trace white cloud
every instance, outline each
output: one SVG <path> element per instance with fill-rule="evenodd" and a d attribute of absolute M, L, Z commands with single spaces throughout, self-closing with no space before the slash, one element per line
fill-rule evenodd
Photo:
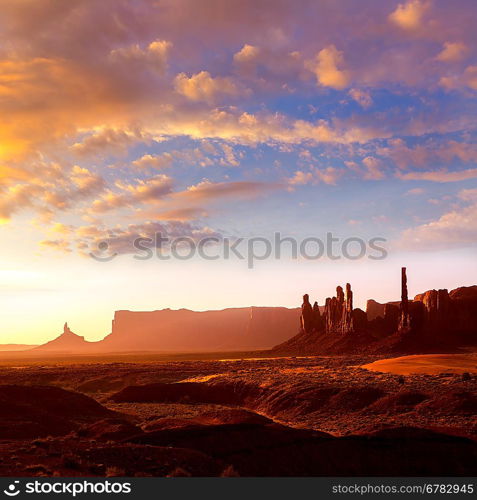
<path fill-rule="evenodd" d="M 464 190 L 459 193 L 459 197 L 468 204 L 445 213 L 436 220 L 405 230 L 397 243 L 397 247 L 409 250 L 440 250 L 452 248 L 466 247 L 475 245 L 477 241 L 477 190 Z"/>

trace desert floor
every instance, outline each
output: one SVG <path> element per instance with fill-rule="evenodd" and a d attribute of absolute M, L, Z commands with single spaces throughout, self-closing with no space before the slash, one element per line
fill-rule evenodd
<path fill-rule="evenodd" d="M 210 359 L 164 361 L 161 357 L 141 356 L 66 361 L 59 359 L 9 360 L 0 365 L 0 475 L 115 476 L 182 476 L 421 475 L 477 475 L 477 354 L 461 354 L 409 356 L 389 360 L 366 356 Z"/>

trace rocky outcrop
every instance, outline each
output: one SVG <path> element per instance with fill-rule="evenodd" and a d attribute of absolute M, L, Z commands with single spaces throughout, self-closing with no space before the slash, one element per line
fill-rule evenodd
<path fill-rule="evenodd" d="M 301 327 L 304 332 L 309 333 L 313 331 L 314 327 L 314 314 L 313 309 L 309 301 L 309 295 L 305 294 L 303 297 L 303 302 L 301 308 L 301 315 L 300 319 L 301 323 Z"/>
<path fill-rule="evenodd" d="M 406 267 L 401 268 L 401 301 L 381 304 L 373 300 L 367 300 L 367 312 L 353 308 L 353 294 L 350 284 L 346 284 L 345 292 L 341 286 L 336 287 L 336 296 L 326 298 L 324 311 L 321 316 L 317 302 L 312 310 L 318 313 L 313 327 L 302 328 L 300 333 L 283 344 L 276 346 L 275 351 L 282 353 L 337 353 L 368 352 L 372 353 L 397 352 L 408 353 L 437 352 L 441 349 L 454 349 L 466 345 L 477 345 L 477 286 L 459 288 L 449 293 L 446 289 L 430 290 L 416 296 L 413 300 L 409 300 Z M 305 314 L 310 317 L 310 306 L 307 294 L 302 309 L 302 325 Z"/>
<path fill-rule="evenodd" d="M 93 399 L 81 394 L 56 387 L 31 385 L 27 386 L 15 385 L 0 385 L 0 439 L 27 439 L 45 436 L 53 436 L 64 435 L 76 429 L 82 424 L 115 415 L 113 411 L 107 409 Z"/>
<path fill-rule="evenodd" d="M 313 307 L 313 327 L 315 331 L 321 331 L 323 328 L 323 320 L 321 314 L 320 308 L 318 304 L 319 303 L 315 301 Z"/>
<path fill-rule="evenodd" d="M 415 297 L 411 317 L 413 326 L 412 331 L 416 334 L 441 340 L 446 339 L 451 335 L 471 340 L 477 331 L 477 287 L 462 287 L 449 293 L 447 289 L 429 290 Z"/>
<path fill-rule="evenodd" d="M 84 337 L 78 335 L 71 331 L 66 322 L 64 325 L 63 333 L 52 341 L 37 347 L 27 352 L 36 353 L 41 352 L 58 353 L 71 354 L 78 353 L 93 352 L 99 343 L 86 341 Z"/>
<path fill-rule="evenodd" d="M 371 321 L 379 317 L 384 318 L 384 316 L 385 304 L 380 303 L 376 301 L 373 299 L 368 299 L 366 305 L 366 312 L 368 320 Z"/>
<path fill-rule="evenodd" d="M 327 298 L 325 302 L 325 311 L 324 315 L 325 329 L 326 333 L 341 334 L 347 334 L 355 331 L 354 325 L 353 300 L 353 293 L 351 289 L 351 285 L 347 282 L 346 287 L 346 295 L 344 292 L 342 287 L 338 286 L 336 289 L 336 297 Z M 364 319 L 362 315 L 360 315 L 359 322 L 361 326 L 364 322 Z"/>
<path fill-rule="evenodd" d="M 401 298 L 400 311 L 399 330 L 406 333 L 410 328 L 409 302 L 408 297 L 407 280 L 406 269 L 404 266 L 401 270 Z"/>

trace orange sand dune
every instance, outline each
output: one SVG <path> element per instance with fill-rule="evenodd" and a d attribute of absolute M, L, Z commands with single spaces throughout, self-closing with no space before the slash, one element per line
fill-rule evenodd
<path fill-rule="evenodd" d="M 403 375 L 416 374 L 428 374 L 432 375 L 442 373 L 461 373 L 466 372 L 477 373 L 477 353 L 470 354 L 441 354 L 411 355 L 394 358 L 382 359 L 361 367 L 371 371 L 391 373 Z"/>

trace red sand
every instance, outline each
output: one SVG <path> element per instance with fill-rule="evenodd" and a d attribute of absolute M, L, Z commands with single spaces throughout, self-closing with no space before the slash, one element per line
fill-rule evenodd
<path fill-rule="evenodd" d="M 400 375 L 423 374 L 436 375 L 442 373 L 455 373 L 460 374 L 466 372 L 473 373 L 477 373 L 477 354 L 442 354 L 412 355 L 379 360 L 369 364 L 364 365 L 361 367 L 374 372 L 391 373 Z"/>

